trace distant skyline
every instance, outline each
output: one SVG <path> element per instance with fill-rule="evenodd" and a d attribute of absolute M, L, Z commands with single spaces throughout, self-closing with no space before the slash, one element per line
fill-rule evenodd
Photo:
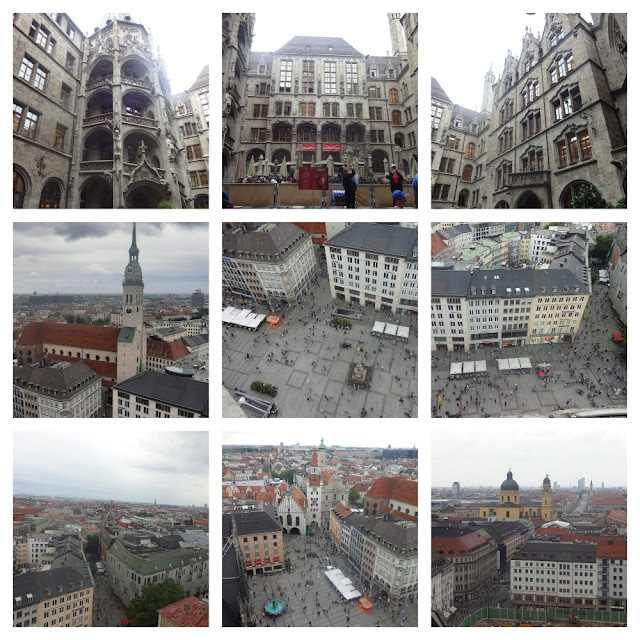
<path fill-rule="evenodd" d="M 327 447 L 337 446 L 348 447 L 364 447 L 387 448 L 388 444 L 393 448 L 411 448 L 418 443 L 418 434 L 408 434 L 382 433 L 371 428 L 364 431 L 333 428 L 328 428 L 311 432 L 307 429 L 302 430 L 298 427 L 279 427 L 274 434 L 264 431 L 222 431 L 222 445 L 236 445 L 240 444 L 258 446 L 272 445 L 277 447 L 282 441 L 286 447 L 298 443 L 302 446 L 318 446 L 324 436 L 324 442 Z"/>
<path fill-rule="evenodd" d="M 592 479 L 594 488 L 600 488 L 602 481 L 606 486 L 627 486 L 626 434 L 620 430 L 592 430 L 585 427 L 580 432 L 569 429 L 545 432 L 535 428 L 524 431 L 524 422 L 521 430 L 493 431 L 489 430 L 473 431 L 456 430 L 455 433 L 438 431 L 432 433 L 431 474 L 431 486 L 436 487 L 450 487 L 456 480 L 463 487 L 499 487 L 504 480 L 510 467 L 515 480 L 522 487 L 540 487 L 547 473 L 552 484 L 557 481 L 561 487 L 576 486 L 578 479 L 584 477 L 587 487 Z"/>
<path fill-rule="evenodd" d="M 86 499 L 117 500 L 136 502 L 202 506 L 209 503 L 208 493 L 209 477 L 209 445 L 208 432 L 170 431 L 112 432 L 97 429 L 85 432 L 36 432 L 15 432 L 13 443 L 13 493 Z"/>
<path fill-rule="evenodd" d="M 124 271 L 129 259 L 128 251 L 131 245 L 132 222 L 40 222 L 36 223 L 16 222 L 13 227 L 13 294 L 32 294 L 34 290 L 39 294 L 121 294 Z M 209 256 L 208 223 L 174 222 L 137 222 L 137 243 L 145 287 L 145 294 L 190 293 L 198 289 L 208 294 Z"/>

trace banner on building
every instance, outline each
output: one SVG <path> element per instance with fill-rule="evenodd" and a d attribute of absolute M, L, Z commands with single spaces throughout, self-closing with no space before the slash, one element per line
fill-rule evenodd
<path fill-rule="evenodd" d="M 302 151 L 310 151 L 315 152 L 316 148 L 316 147 L 315 143 L 302 143 Z"/>
<path fill-rule="evenodd" d="M 322 146 L 322 152 L 339 152 L 340 150 L 340 144 L 338 143 L 323 143 Z"/>

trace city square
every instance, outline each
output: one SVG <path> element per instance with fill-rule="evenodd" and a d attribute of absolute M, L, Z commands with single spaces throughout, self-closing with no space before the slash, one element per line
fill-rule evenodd
<path fill-rule="evenodd" d="M 546 415 L 564 409 L 626 408 L 627 362 L 610 336 L 621 329 L 608 298 L 609 289 L 604 285 L 594 285 L 594 293 L 586 308 L 580 327 L 573 344 L 548 344 L 513 346 L 504 348 L 488 347 L 469 352 L 458 350 L 453 352 L 437 351 L 432 353 L 432 416 L 437 417 L 464 417 L 468 418 L 533 416 Z M 486 359 L 488 373 L 487 377 L 449 381 L 450 363 Z M 500 376 L 496 363 L 497 358 L 515 358 L 529 357 L 534 367 L 529 374 Z M 551 364 L 551 377 L 542 378 L 536 368 L 539 363 Z"/>
<path fill-rule="evenodd" d="M 278 405 L 277 417 L 356 418 L 389 418 L 418 417 L 418 358 L 417 315 L 399 315 L 369 307 L 344 305 L 361 317 L 353 320 L 349 330 L 329 326 L 338 301 L 332 299 L 326 278 L 321 277 L 304 302 L 281 311 L 281 327 L 272 328 L 265 325 L 255 332 L 240 328 L 223 328 L 222 347 L 222 378 L 224 386 L 233 394 L 241 392 L 253 397 L 260 397 L 248 387 L 255 379 L 278 386 L 278 393 L 273 399 Z M 346 381 L 351 363 L 360 361 L 373 370 L 369 389 L 350 388 Z M 409 341 L 390 340 L 371 335 L 373 324 L 378 321 L 409 327 Z M 244 306 L 240 297 L 227 295 L 222 305 Z M 257 304 L 254 309 L 259 313 L 269 313 L 268 306 Z M 343 348 L 340 343 L 351 345 Z"/>
<path fill-rule="evenodd" d="M 357 571 L 346 558 L 338 554 L 328 534 L 328 519 L 325 517 L 325 526 L 316 529 L 311 536 L 284 534 L 285 556 L 290 558 L 292 563 L 291 570 L 282 573 L 260 574 L 251 577 L 253 599 L 259 626 L 305 627 L 314 626 L 366 627 L 380 627 L 417 626 L 418 616 L 418 602 L 416 597 L 411 601 L 404 600 L 400 603 L 388 603 L 385 598 L 372 596 L 359 580 Z M 345 603 L 336 589 L 325 576 L 326 566 L 338 568 L 373 605 L 370 613 L 364 613 L 357 605 L 357 598 Z M 264 606 L 275 598 L 284 601 L 285 611 L 278 617 L 269 617 L 264 612 Z"/>

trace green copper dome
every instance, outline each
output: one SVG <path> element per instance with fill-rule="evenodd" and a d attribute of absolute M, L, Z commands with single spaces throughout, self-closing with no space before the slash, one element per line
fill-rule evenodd
<path fill-rule="evenodd" d="M 501 484 L 501 490 L 514 490 L 519 491 L 519 486 L 517 482 L 513 479 L 513 475 L 510 469 L 507 474 L 507 479 Z"/>

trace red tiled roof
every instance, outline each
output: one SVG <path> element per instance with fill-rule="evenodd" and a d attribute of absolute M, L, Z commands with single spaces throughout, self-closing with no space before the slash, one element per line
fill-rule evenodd
<path fill-rule="evenodd" d="M 627 506 L 627 500 L 623 498 L 606 498 L 602 499 L 598 498 L 596 499 L 591 499 L 589 504 L 596 505 L 608 505 Z"/>
<path fill-rule="evenodd" d="M 404 479 L 382 477 L 375 480 L 369 491 L 367 492 L 366 497 L 371 498 L 387 498 L 402 501 L 414 505 L 418 505 L 418 483 L 416 482 Z"/>
<path fill-rule="evenodd" d="M 540 529 L 537 534 L 542 534 L 558 536 L 564 541 L 596 542 L 596 554 L 598 557 L 617 558 L 627 558 L 627 542 L 623 536 L 603 536 L 583 534 L 569 531 L 562 527 L 554 528 L 549 527 Z"/>
<path fill-rule="evenodd" d="M 311 461 L 310 466 L 313 467 L 318 467 L 317 454 L 315 447 L 313 452 Z"/>
<path fill-rule="evenodd" d="M 158 610 L 158 612 L 182 627 L 209 627 L 208 616 L 208 603 L 202 599 L 191 596 Z"/>
<path fill-rule="evenodd" d="M 58 361 L 77 362 L 79 361 L 84 363 L 99 375 L 105 378 L 117 378 L 117 363 L 113 362 L 98 361 L 57 354 L 47 354 L 50 359 Z M 110 381 L 103 380 L 103 384 Z"/>
<path fill-rule="evenodd" d="M 268 503 L 272 505 L 275 504 L 276 496 L 275 492 L 265 491 L 264 490 L 256 492 L 255 499 L 264 502 Z"/>
<path fill-rule="evenodd" d="M 319 486 L 320 484 L 320 477 L 316 474 L 311 474 L 309 477 L 309 484 L 312 486 Z"/>
<path fill-rule="evenodd" d="M 295 487 L 292 487 L 291 492 L 291 497 L 297 502 L 300 507 L 304 509 L 306 504 L 306 500 L 302 493 Z"/>
<path fill-rule="evenodd" d="M 150 338 L 147 341 L 147 356 L 174 361 L 189 355 L 189 352 L 182 340 L 176 340 L 172 342 L 166 342 Z"/>
<path fill-rule="evenodd" d="M 606 517 L 620 524 L 627 525 L 627 513 L 622 511 L 613 510 L 608 513 Z"/>
<path fill-rule="evenodd" d="M 431 235 L 431 256 L 434 257 L 438 255 L 447 248 L 447 246 L 440 236 L 436 232 Z"/>
<path fill-rule="evenodd" d="M 473 553 L 479 548 L 487 545 L 488 543 L 478 532 L 474 531 L 459 537 L 450 537 L 442 538 L 432 537 L 432 550 L 445 556 L 458 556 Z"/>
<path fill-rule="evenodd" d="M 336 504 L 335 508 L 339 515 L 345 516 L 346 517 L 354 513 L 340 502 Z"/>
<path fill-rule="evenodd" d="M 100 327 L 88 325 L 66 324 L 52 324 L 39 322 L 26 325 L 18 342 L 19 345 L 30 345 L 47 343 L 59 345 L 94 349 L 99 350 L 117 352 L 117 343 L 120 329 L 111 327 Z"/>
<path fill-rule="evenodd" d="M 322 480 L 324 485 L 328 484 L 329 481 L 334 474 L 335 476 L 334 472 L 330 471 L 323 471 L 322 474 Z"/>

